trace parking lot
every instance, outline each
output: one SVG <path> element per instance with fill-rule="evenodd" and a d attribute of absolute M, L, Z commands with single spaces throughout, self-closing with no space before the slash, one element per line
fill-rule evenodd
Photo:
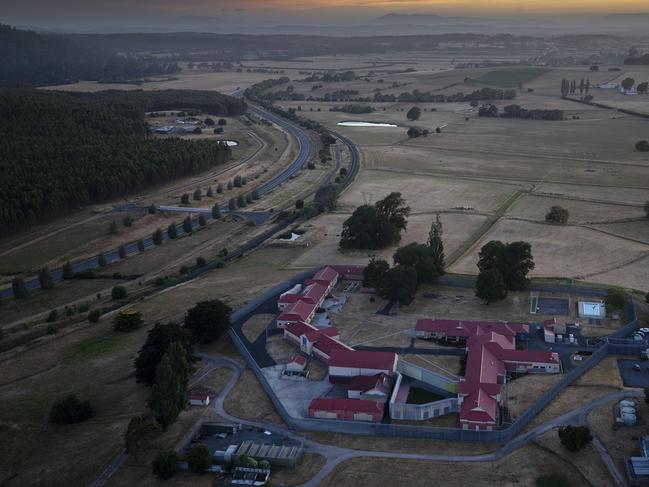
<path fill-rule="evenodd" d="M 239 430 L 234 434 L 219 433 L 217 432 L 211 433 L 202 432 L 195 438 L 194 442 L 206 444 L 213 456 L 215 451 L 225 451 L 231 445 L 239 445 L 245 441 L 251 441 L 257 443 L 263 443 L 268 445 L 293 446 L 299 446 L 300 443 L 285 437 L 274 434 L 266 434 L 264 430 L 243 428 L 245 429 Z"/>
<path fill-rule="evenodd" d="M 618 366 L 623 382 L 626 387 L 642 388 L 649 387 L 649 361 L 637 359 L 639 360 L 618 359 Z M 634 370 L 634 365 L 638 364 L 641 370 Z"/>

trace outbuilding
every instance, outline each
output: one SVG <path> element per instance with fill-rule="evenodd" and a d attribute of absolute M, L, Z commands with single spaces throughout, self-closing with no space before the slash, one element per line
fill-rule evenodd
<path fill-rule="evenodd" d="M 189 404 L 192 406 L 208 406 L 210 403 L 210 396 L 208 393 L 198 392 L 190 392 L 189 397 Z"/>
<path fill-rule="evenodd" d="M 331 399 L 327 398 L 316 398 L 311 401 L 308 408 L 308 415 L 312 418 L 363 421 L 379 422 L 383 419 L 385 408 L 384 403 L 371 400 L 361 400 L 342 398 Z"/>

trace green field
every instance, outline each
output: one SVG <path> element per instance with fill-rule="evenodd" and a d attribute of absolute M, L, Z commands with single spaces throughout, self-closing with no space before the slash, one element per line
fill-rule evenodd
<path fill-rule="evenodd" d="M 91 338 L 76 344 L 71 347 L 65 352 L 65 360 L 88 360 L 96 358 L 101 355 L 111 352 L 117 348 L 117 338 L 114 336 L 106 336 L 102 337 Z"/>
<path fill-rule="evenodd" d="M 518 68 L 504 69 L 486 72 L 475 80 L 478 84 L 506 88 L 516 88 L 529 82 L 546 73 L 551 70 L 543 68 L 525 67 L 527 68 Z"/>

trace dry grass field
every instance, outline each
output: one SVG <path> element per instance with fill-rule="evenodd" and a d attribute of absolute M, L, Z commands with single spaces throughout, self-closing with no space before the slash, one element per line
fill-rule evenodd
<path fill-rule="evenodd" d="M 497 485 L 505 487 L 524 486 L 532 486 L 539 475 L 545 473 L 560 473 L 568 480 L 570 487 L 583 487 L 591 485 L 580 472 L 571 467 L 570 463 L 559 455 L 534 445 L 530 445 L 522 448 L 501 460 L 494 462 L 475 463 L 467 462 L 462 464 L 405 460 L 358 458 L 347 461 L 338 466 L 322 483 L 322 487 L 350 487 L 360 485 L 393 485 L 428 486 L 432 479 L 444 479 L 440 485 L 447 487 L 457 487 L 469 485 Z"/>

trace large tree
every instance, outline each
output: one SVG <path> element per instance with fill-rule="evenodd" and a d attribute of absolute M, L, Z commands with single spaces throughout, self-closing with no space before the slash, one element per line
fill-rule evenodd
<path fill-rule="evenodd" d="M 372 257 L 367 266 L 363 270 L 363 287 L 379 288 L 381 281 L 390 267 L 387 261 Z"/>
<path fill-rule="evenodd" d="M 629 295 L 624 289 L 615 287 L 608 289 L 606 296 L 604 297 L 604 301 L 606 308 L 607 314 L 615 311 L 623 311 L 628 303 L 629 299 Z"/>
<path fill-rule="evenodd" d="M 623 79 L 621 83 L 622 88 L 626 91 L 630 90 L 633 87 L 635 83 L 635 79 L 634 79 L 630 77 L 626 77 L 628 78 Z"/>
<path fill-rule="evenodd" d="M 569 425 L 564 427 L 559 428 L 558 433 L 561 443 L 565 447 L 570 451 L 574 452 L 582 449 L 593 440 L 590 430 L 587 426 L 575 426 Z"/>
<path fill-rule="evenodd" d="M 319 211 L 331 211 L 335 209 L 337 201 L 338 196 L 340 192 L 340 186 L 336 184 L 330 184 L 319 187 L 314 197 L 314 202 L 317 206 Z"/>
<path fill-rule="evenodd" d="M 158 436 L 161 431 L 161 427 L 153 417 L 140 414 L 131 418 L 128 425 L 124 438 L 125 444 L 125 448 L 128 454 L 137 457 L 142 453 L 154 438 Z"/>
<path fill-rule="evenodd" d="M 434 261 L 432 254 L 431 247 L 425 244 L 412 243 L 400 248 L 399 248 L 393 256 L 394 264 L 411 267 L 417 271 L 418 284 L 432 284 L 436 283 L 439 277 L 438 271 L 439 267 L 437 262 Z"/>
<path fill-rule="evenodd" d="M 440 215 L 436 213 L 436 218 L 431 227 L 429 234 L 428 244 L 431 250 L 431 255 L 436 267 L 436 272 L 438 277 L 445 274 L 445 261 L 444 246 L 442 238 L 443 234 L 443 226 L 441 220 Z"/>
<path fill-rule="evenodd" d="M 71 394 L 54 403 L 50 411 L 49 418 L 51 422 L 62 424 L 69 424 L 82 422 L 94 416 L 95 410 L 91 404 L 87 401 L 79 400 L 75 394 Z"/>
<path fill-rule="evenodd" d="M 569 210 L 560 206 L 552 206 L 546 215 L 545 220 L 550 223 L 561 224 L 567 224 L 569 217 Z"/>
<path fill-rule="evenodd" d="M 398 243 L 401 237 L 401 232 L 406 230 L 407 224 L 407 218 L 411 209 L 406 205 L 400 193 L 394 192 L 383 199 L 376 202 L 373 206 L 367 205 L 362 205 L 355 210 L 351 217 L 344 222 L 341 235 L 340 246 L 346 249 L 378 249 Z"/>
<path fill-rule="evenodd" d="M 396 301 L 402 305 L 408 305 L 413 301 L 417 291 L 418 283 L 417 273 L 414 268 L 406 266 L 396 266 L 386 272 L 380 284 L 378 292 L 379 296 L 387 300 Z"/>
<path fill-rule="evenodd" d="M 218 339 L 227 332 L 230 326 L 230 320 L 231 308 L 217 298 L 213 300 L 203 301 L 198 303 L 187 312 L 184 323 L 186 328 L 191 331 L 193 341 L 200 343 L 208 343 Z"/>
<path fill-rule="evenodd" d="M 188 371 L 188 366 L 185 361 L 183 365 L 181 358 L 184 351 L 177 348 L 182 346 L 175 341 L 167 350 L 163 356 L 156 370 L 156 378 L 152 388 L 149 406 L 159 424 L 165 429 L 174 422 L 186 403 L 187 399 Z"/>
<path fill-rule="evenodd" d="M 508 290 L 515 291 L 526 290 L 529 286 L 528 274 L 535 266 L 531 252 L 531 247 L 529 243 L 520 241 L 505 244 L 500 241 L 490 241 L 480 249 L 478 267 L 481 272 L 494 268 L 499 271 L 506 285 Z"/>
<path fill-rule="evenodd" d="M 212 464 L 212 456 L 207 446 L 203 444 L 198 444 L 191 449 L 187 455 L 187 459 L 189 470 L 194 473 L 204 473 Z"/>
<path fill-rule="evenodd" d="M 408 110 L 408 111 L 406 115 L 408 120 L 413 121 L 415 121 L 419 119 L 421 115 L 421 109 L 415 106 Z"/>
<path fill-rule="evenodd" d="M 489 304 L 493 302 L 501 300 L 507 297 L 507 288 L 501 273 L 495 268 L 489 268 L 479 272 L 476 282 L 475 295 Z"/>
<path fill-rule="evenodd" d="M 40 285 L 42 289 L 50 289 L 54 288 L 54 282 L 51 274 L 48 267 L 43 267 L 45 268 L 40 269 L 38 274 L 38 278 Z"/>
<path fill-rule="evenodd" d="M 128 332 L 133 331 L 141 326 L 144 322 L 142 318 L 141 313 L 135 310 L 131 309 L 126 309 L 119 312 L 115 318 L 113 322 L 113 327 L 115 331 Z"/>
<path fill-rule="evenodd" d="M 193 355 L 191 343 L 191 333 L 186 329 L 175 323 L 171 323 L 164 325 L 157 322 L 154 327 L 149 331 L 146 341 L 140 350 L 135 360 L 135 374 L 137 381 L 149 386 L 154 383 L 156 370 L 163 356 L 172 342 L 179 342 L 185 347 L 187 363 L 193 361 Z"/>

